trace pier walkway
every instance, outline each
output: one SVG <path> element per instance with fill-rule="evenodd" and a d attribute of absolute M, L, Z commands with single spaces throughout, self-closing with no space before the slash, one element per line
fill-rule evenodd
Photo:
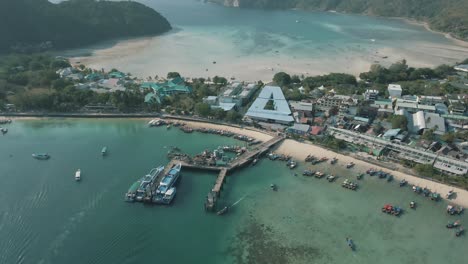
<path fill-rule="evenodd" d="M 211 192 L 215 197 L 219 197 L 224 184 L 226 178 L 229 173 L 234 170 L 242 167 L 248 164 L 260 156 L 268 151 L 274 146 L 285 139 L 281 136 L 278 136 L 258 145 L 252 149 L 247 151 L 232 162 L 232 163 L 225 167 L 221 167 L 202 165 L 188 163 L 184 161 L 173 159 L 168 163 L 164 171 L 161 175 L 162 178 L 174 165 L 180 163 L 183 168 L 202 170 L 215 171 L 219 172 L 218 176 L 213 187 L 212 186 Z M 158 182 L 162 179 L 157 179 L 156 182 Z M 210 208 L 214 208 L 213 204 Z"/>

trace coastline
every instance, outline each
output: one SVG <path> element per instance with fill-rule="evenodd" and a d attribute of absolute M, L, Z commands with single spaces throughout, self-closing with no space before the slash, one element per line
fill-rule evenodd
<path fill-rule="evenodd" d="M 358 172 L 362 173 L 371 168 L 384 171 L 393 175 L 396 180 L 407 180 L 409 186 L 416 185 L 422 188 L 425 187 L 440 194 L 442 199 L 447 202 L 465 207 L 468 207 L 468 191 L 463 189 L 427 179 L 422 178 L 400 171 L 396 168 L 392 170 L 379 165 L 367 162 L 357 158 L 332 151 L 308 142 L 300 142 L 290 139 L 286 139 L 276 148 L 275 152 L 284 155 L 289 155 L 303 164 L 304 160 L 308 154 L 322 157 L 324 156 L 330 159 L 334 157 L 338 158 L 338 162 L 335 166 L 343 166 L 350 162 L 354 162 L 355 166 L 352 171 L 353 175 Z M 176 119 L 169 119 L 169 120 L 182 122 L 194 128 L 205 128 L 220 129 L 252 137 L 258 140 L 267 140 L 274 137 L 266 131 L 259 130 L 251 128 L 245 128 L 237 127 L 225 124 L 218 124 L 208 123 L 201 121 L 191 121 Z M 455 198 L 447 200 L 445 196 L 452 189 L 456 194 Z M 412 191 L 408 189 L 404 191 Z"/>

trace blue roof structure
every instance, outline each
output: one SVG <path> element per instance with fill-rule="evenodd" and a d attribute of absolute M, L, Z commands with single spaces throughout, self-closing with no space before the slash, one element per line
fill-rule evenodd
<path fill-rule="evenodd" d="M 248 110 L 245 115 L 253 119 L 258 119 L 278 121 L 278 122 L 285 123 L 293 122 L 294 120 L 291 114 L 291 111 L 282 91 L 280 87 L 274 86 L 265 86 L 262 90 L 257 98 Z M 269 101 L 273 101 L 273 105 L 274 109 L 264 109 Z"/>

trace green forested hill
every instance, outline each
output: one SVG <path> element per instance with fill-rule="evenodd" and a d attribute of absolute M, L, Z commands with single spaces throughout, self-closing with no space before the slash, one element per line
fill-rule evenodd
<path fill-rule="evenodd" d="M 0 0 L 0 51 L 8 51 L 12 46 L 21 47 L 36 46 L 41 43 L 50 41 L 55 48 L 62 48 L 75 47 L 113 38 L 160 34 L 172 29 L 169 22 L 162 16 L 154 10 L 141 4 L 129 1 L 121 2 L 86 0 L 69 0 L 56 5 L 44 0 Z"/>
<path fill-rule="evenodd" d="M 468 0 L 214 0 L 229 5 L 238 3 L 240 7 L 265 8 L 279 9 L 288 8 L 296 8 L 316 10 L 335 10 L 341 12 L 358 13 L 381 16 L 394 17 L 406 17 L 428 22 L 433 29 L 451 33 L 460 38 L 468 39 Z"/>

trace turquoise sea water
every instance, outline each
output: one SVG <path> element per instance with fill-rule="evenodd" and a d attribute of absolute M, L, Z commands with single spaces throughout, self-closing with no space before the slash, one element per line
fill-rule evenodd
<path fill-rule="evenodd" d="M 260 80 L 270 80 L 276 72 L 283 71 L 299 74 L 312 75 L 333 72 L 346 72 L 356 74 L 368 70 L 371 63 L 379 62 L 386 65 L 404 58 L 413 66 L 432 66 L 444 63 L 454 63 L 468 56 L 468 48 L 459 46 L 442 35 L 430 32 L 419 26 L 406 23 L 400 20 L 324 12 L 308 12 L 296 10 L 279 11 L 229 8 L 213 4 L 207 4 L 194 0 L 138 0 L 163 14 L 173 24 L 174 30 L 161 36 L 136 40 L 113 42 L 70 52 L 71 57 L 78 56 L 75 61 L 80 61 L 92 67 L 109 69 L 117 67 L 136 76 L 143 77 L 158 75 L 165 76 L 168 71 L 177 71 L 188 77 L 211 77 L 218 75 L 254 81 Z M 91 56 L 79 56 L 84 54 Z"/>
<path fill-rule="evenodd" d="M 184 170 L 173 206 L 167 207 L 125 203 L 122 198 L 129 186 L 155 166 L 167 163 L 166 154 L 169 146 L 178 146 L 190 154 L 199 153 L 205 149 L 227 144 L 243 144 L 233 139 L 197 133 L 185 134 L 176 129 L 148 128 L 144 120 L 85 120 L 53 119 L 33 121 L 16 121 L 8 127 L 10 132 L 0 139 L 0 263 L 178 263 L 435 263 L 465 263 L 467 236 L 456 238 L 453 231 L 445 228 L 446 222 L 460 219 L 463 225 L 468 224 L 468 216 L 447 216 L 444 202 L 436 203 L 415 194 L 408 188 L 400 188 L 396 182 L 388 183 L 373 177 L 366 177 L 360 182 L 361 188 L 356 192 L 343 189 L 339 184 L 346 177 L 354 178 L 358 171 L 347 171 L 342 163 L 332 167 L 324 164 L 317 167 L 342 177 L 334 183 L 295 175 L 283 163 L 262 160 L 255 166 L 239 170 L 229 177 L 222 195 L 222 205 L 238 202 L 226 216 L 207 215 L 203 209 L 204 198 L 214 182 L 216 174 Z M 399 218 L 380 213 L 380 208 L 386 203 L 402 205 L 407 211 Z M 33 152 L 49 152 L 51 160 L 39 161 L 31 158 Z M 355 240 L 357 250 L 351 253 L 344 240 L 349 236 Z M 74 173 L 79 167 L 82 171 L 83 182 L 74 182 Z M 108 146 L 109 155 L 102 159 L 100 151 L 103 145 Z M 408 208 L 408 203 L 414 199 L 419 205 L 415 211 Z M 269 189 L 270 182 L 280 186 L 276 193 Z M 295 169 L 299 174 L 305 167 Z"/>

